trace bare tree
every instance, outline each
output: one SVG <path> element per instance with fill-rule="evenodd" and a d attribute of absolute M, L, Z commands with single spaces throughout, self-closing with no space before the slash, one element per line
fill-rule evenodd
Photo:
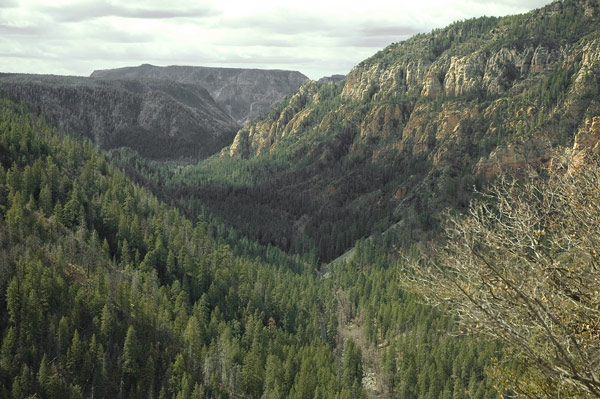
<path fill-rule="evenodd" d="M 469 331 L 506 342 L 506 354 L 493 373 L 505 387 L 510 388 L 518 397 L 539 398 L 600 398 L 600 169 L 596 160 L 569 169 L 566 162 L 554 162 L 554 169 L 542 176 L 533 173 L 526 179 L 501 178 L 489 191 L 473 201 L 467 215 L 449 216 L 445 231 L 445 245 L 407 270 L 409 283 L 424 295 L 430 303 L 447 305 Z"/>

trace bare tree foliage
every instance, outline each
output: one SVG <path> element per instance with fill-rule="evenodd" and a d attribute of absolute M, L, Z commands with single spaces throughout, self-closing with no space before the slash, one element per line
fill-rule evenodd
<path fill-rule="evenodd" d="M 538 398 L 600 398 L 600 224 L 600 169 L 596 160 L 569 170 L 562 161 L 547 177 L 535 175 L 520 181 L 502 177 L 489 191 L 473 202 L 467 216 L 450 216 L 445 229 L 446 245 L 412 267 L 410 281 L 431 303 L 448 305 L 468 330 L 501 340 L 507 344 L 507 354 L 493 374 L 519 397 Z"/>

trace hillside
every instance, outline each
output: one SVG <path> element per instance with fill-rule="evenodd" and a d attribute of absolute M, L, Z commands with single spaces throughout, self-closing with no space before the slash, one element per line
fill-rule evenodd
<path fill-rule="evenodd" d="M 175 158 L 203 158 L 216 152 L 230 142 L 238 126 L 214 101 L 207 91 L 197 86 L 161 81 L 113 81 L 87 78 L 44 75 L 0 74 L 0 91 L 11 99 L 24 102 L 49 121 L 68 131 L 89 139 L 103 150 L 125 146 L 133 149 L 143 156 L 156 159 Z"/>
<path fill-rule="evenodd" d="M 338 300 L 334 292 L 347 289 L 351 298 L 360 299 L 361 308 L 374 303 L 388 314 L 365 338 L 376 345 L 401 332 L 404 339 L 389 347 L 384 380 L 379 384 L 391 398 L 395 391 L 411 396 L 476 394 L 481 399 L 498 397 L 489 381 L 483 379 L 483 369 L 498 348 L 446 333 L 457 329 L 450 319 L 406 295 L 378 262 L 363 278 L 355 279 L 363 255 L 362 248 L 356 261 L 331 270 L 332 279 L 322 279 L 307 259 L 289 256 L 271 247 L 255 257 L 257 244 L 246 239 L 236 242 L 238 255 L 224 245 L 219 226 L 200 220 L 195 224 L 123 175 L 108 159 L 88 142 L 68 136 L 31 113 L 24 106 L 2 99 L 0 103 L 0 366 L 0 398 L 160 398 L 175 399 L 236 397 L 255 398 L 364 398 L 363 376 L 373 374 L 369 367 L 378 367 L 378 358 L 372 358 L 364 365 L 360 347 L 338 330 L 338 320 L 347 321 L 355 317 L 359 305 Z M 377 289 L 363 290 L 366 280 Z M 422 334 L 431 325 L 437 326 L 431 333 Z"/>
<path fill-rule="evenodd" d="M 304 83 L 294 94 L 240 128 L 197 82 L 182 83 L 155 77 L 86 78 L 0 74 L 0 398 L 305 399 L 409 399 L 600 398 L 600 292 L 598 158 L 588 157 L 588 151 L 600 153 L 600 4 L 594 0 L 564 0 L 523 15 L 468 20 L 391 45 L 359 64 L 346 76 Z M 114 72 L 136 74 L 143 68 L 163 74 L 163 69 L 143 66 Z M 495 179 L 503 170 L 518 178 Z M 451 210 L 442 230 L 442 211 Z M 185 162 L 214 154 L 196 163 Z"/>
<path fill-rule="evenodd" d="M 327 292 L 316 287 L 313 271 L 280 254 L 272 254 L 269 261 L 236 257 L 210 233 L 213 227 L 204 222 L 194 224 L 156 199 L 146 190 L 133 184 L 90 143 L 67 137 L 27 111 L 25 107 L 4 100 L 0 100 L 0 290 L 0 397 L 18 399 L 28 397 L 50 398 L 153 397 L 175 398 L 260 397 L 264 389 L 278 389 L 288 397 L 301 397 L 292 393 L 312 388 L 333 395 L 345 386 L 333 371 L 334 361 L 329 342 L 336 342 L 332 330 L 322 337 L 313 308 L 321 308 L 323 321 L 335 316 Z M 321 373 L 307 386 L 299 374 L 318 363 Z"/>
<path fill-rule="evenodd" d="M 191 209 L 207 209 L 249 236 L 292 252 L 316 251 L 321 260 L 329 261 L 350 248 L 355 240 L 398 223 L 404 243 L 427 239 L 436 231 L 438 211 L 448 208 L 465 210 L 474 185 L 480 187 L 501 170 L 517 171 L 547 163 L 553 147 L 572 144 L 574 134 L 599 113 L 598 90 L 600 64 L 599 7 L 596 1 L 565 0 L 522 15 L 499 18 L 484 17 L 461 22 L 393 44 L 353 68 L 343 83 L 306 82 L 296 93 L 271 110 L 269 114 L 244 125 L 229 148 L 194 167 L 188 167 L 167 178 L 170 193 Z"/>
<path fill-rule="evenodd" d="M 308 78 L 299 72 L 294 71 L 204 67 L 180 66 L 173 66 L 161 67 L 146 64 L 136 67 L 127 67 L 114 69 L 93 71 L 91 78 L 116 79 L 157 79 L 198 85 L 206 89 L 210 94 L 229 114 L 233 119 L 242 124 L 266 113 L 283 98 L 294 93 Z"/>

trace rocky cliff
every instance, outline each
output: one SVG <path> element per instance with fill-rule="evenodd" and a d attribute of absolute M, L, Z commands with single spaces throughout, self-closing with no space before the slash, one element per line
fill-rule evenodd
<path fill-rule="evenodd" d="M 303 219 L 307 232 L 325 229 L 327 223 L 357 238 L 376 225 L 402 220 L 408 235 L 414 237 L 435 225 L 435 215 L 443 208 L 466 208 L 473 185 L 480 185 L 501 171 L 520 171 L 546 164 L 556 146 L 572 146 L 575 134 L 600 113 L 599 91 L 600 79 L 600 5 L 594 0 L 564 0 L 525 14 L 501 18 L 485 17 L 456 23 L 428 34 L 420 34 L 406 41 L 392 44 L 352 69 L 342 83 L 307 82 L 291 97 L 277 106 L 266 116 L 245 125 L 237 134 L 231 146 L 221 152 L 220 169 L 228 164 L 230 157 L 248 159 L 248 167 L 256 168 L 254 186 L 265 175 L 278 184 L 262 181 L 261 192 L 278 192 L 313 204 L 320 214 L 309 215 L 279 204 L 290 226 Z M 367 213 L 374 221 L 360 222 L 355 232 L 350 232 L 351 223 L 339 221 L 344 218 L 360 220 Z M 343 209 L 343 213 L 332 212 L 334 208 Z"/>
<path fill-rule="evenodd" d="M 104 149 L 127 146 L 150 158 L 177 158 L 181 157 L 202 158 L 212 154 L 230 142 L 238 126 L 214 101 L 207 91 L 195 85 L 188 85 L 171 82 L 143 80 L 135 81 L 115 81 L 76 77 L 42 75 L 0 74 L 0 92 L 12 99 L 26 103 L 30 108 L 43 115 L 50 121 L 60 127 L 88 138 Z"/>
<path fill-rule="evenodd" d="M 340 112 L 345 113 L 345 120 L 356 120 L 355 128 L 362 136 L 385 136 L 396 129 L 395 147 L 411 154 L 429 153 L 433 158 L 437 152 L 433 151 L 445 138 L 461 136 L 468 120 L 480 118 L 483 123 L 476 127 L 480 138 L 493 138 L 502 129 L 503 140 L 527 130 L 527 136 L 546 135 L 556 145 L 553 126 L 524 127 L 533 120 L 552 116 L 569 119 L 572 128 L 583 122 L 583 117 L 595 103 L 590 101 L 589 89 L 597 86 L 600 49 L 598 34 L 598 4 L 594 1 L 557 2 L 528 14 L 504 18 L 482 18 L 459 23 L 428 35 L 419 35 L 405 42 L 394 44 L 353 68 L 338 96 L 339 104 L 320 120 L 313 120 L 310 127 L 316 127 Z M 272 138 L 305 132 L 308 125 L 297 123 L 319 107 L 318 90 L 313 83 L 306 83 L 282 110 L 276 121 L 261 120 L 242 129 L 231 148 L 231 155 L 264 153 L 266 143 L 279 144 Z M 538 31 L 545 29 L 544 24 L 564 27 L 547 35 Z"/>
<path fill-rule="evenodd" d="M 156 79 L 173 81 L 181 83 L 199 85 L 207 89 L 211 95 L 229 114 L 233 119 L 242 124 L 260 115 L 264 114 L 284 97 L 291 95 L 309 78 L 297 71 L 226 68 L 197 67 L 187 66 L 173 66 L 161 67 L 145 64 L 137 67 L 128 67 L 115 69 L 94 71 L 91 75 L 92 78 L 114 79 Z"/>
<path fill-rule="evenodd" d="M 325 76 L 317 80 L 317 83 L 323 84 L 324 83 L 337 83 L 345 80 L 346 76 L 345 75 L 337 74 L 333 74 L 335 75 Z"/>

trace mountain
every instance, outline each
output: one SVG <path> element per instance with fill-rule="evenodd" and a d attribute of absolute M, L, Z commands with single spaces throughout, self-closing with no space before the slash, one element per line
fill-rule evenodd
<path fill-rule="evenodd" d="M 345 80 L 346 76 L 344 75 L 339 74 L 335 74 L 330 76 L 325 76 L 317 80 L 317 83 L 321 84 L 325 83 L 329 83 L 331 82 L 336 83 Z"/>
<path fill-rule="evenodd" d="M 198 67 L 188 66 L 173 66 L 161 67 L 145 64 L 137 67 L 127 67 L 115 69 L 93 71 L 91 78 L 116 79 L 157 79 L 189 84 L 196 84 L 206 88 L 211 95 L 229 114 L 238 123 L 243 124 L 252 119 L 265 113 L 283 98 L 292 94 L 309 78 L 297 71 L 226 68 Z"/>
<path fill-rule="evenodd" d="M 249 236 L 292 252 L 316 251 L 321 260 L 328 261 L 345 252 L 358 239 L 396 224 L 405 244 L 428 239 L 436 233 L 439 212 L 447 208 L 464 212 L 471 198 L 473 186 L 480 188 L 500 171 L 522 171 L 526 168 L 544 166 L 556 146 L 572 145 L 574 134 L 599 113 L 598 91 L 600 76 L 600 26 L 598 2 L 589 0 L 565 0 L 525 14 L 500 18 L 485 17 L 463 21 L 389 46 L 353 68 L 343 82 L 319 84 L 309 80 L 295 94 L 272 109 L 269 114 L 242 127 L 230 147 L 200 165 L 187 169 L 169 183 L 174 196 L 193 199 Z"/>
<path fill-rule="evenodd" d="M 560 197 L 575 200 L 577 219 L 557 220 L 552 205 L 558 197 L 533 190 L 528 198 L 543 205 L 546 225 L 535 216 L 506 221 L 532 234 L 509 237 L 482 230 L 500 245 L 485 254 L 482 239 L 453 240 L 491 268 L 467 286 L 456 286 L 476 305 L 482 293 L 491 300 L 478 308 L 502 327 L 520 322 L 520 314 L 539 320 L 543 329 L 515 328 L 520 339 L 548 357 L 515 356 L 515 350 L 467 334 L 490 327 L 471 320 L 472 330 L 446 313 L 449 293 L 431 285 L 441 297 L 442 309 L 424 305 L 407 261 L 420 257 L 418 241 L 436 238 L 440 211 L 463 212 L 473 195 L 472 185 L 482 188 L 502 170 L 521 175 L 530 167 L 574 174 L 587 159 L 577 152 L 570 168 L 550 168 L 551 151 L 564 145 L 598 150 L 600 131 L 600 10 L 597 1 L 566 0 L 520 16 L 468 20 L 390 46 L 355 67 L 343 82 L 308 82 L 264 116 L 240 128 L 232 145 L 195 165 L 149 160 L 128 149 L 103 153 L 88 142 L 47 124 L 49 120 L 63 127 L 74 121 L 118 120 L 139 95 L 172 96 L 172 110 L 197 101 L 181 93 L 200 93 L 198 86 L 146 80 L 103 81 L 80 78 L 7 75 L 3 96 L 14 92 L 30 100 L 31 106 L 0 99 L 0 397 L 19 398 L 313 398 L 464 398 L 493 399 L 501 397 L 596 397 L 598 325 L 595 320 L 597 254 L 587 215 L 597 220 L 597 191 L 562 190 Z M 492 265 L 506 263 L 516 254 L 527 264 L 540 263 L 549 274 L 535 284 L 524 283 L 525 267 L 513 275 Z M 572 364 L 558 367 L 552 386 L 529 365 L 540 360 L 544 371 L 565 354 L 593 365 L 580 373 Z M 122 172 L 131 171 L 140 182 L 156 188 L 177 207 L 169 206 Z M 101 132 L 81 124 L 79 134 L 105 146 Z M 489 305 L 504 299 L 521 306 L 516 318 L 510 305 L 497 314 Z M 478 214 L 505 223 L 499 213 L 509 202 L 496 209 L 492 205 Z M 576 324 L 553 316 L 555 310 L 576 315 Z M 543 293 L 562 285 L 566 287 L 561 300 Z M 487 257 L 503 245 L 510 258 Z M 566 377 L 591 387 L 587 396 Z M 552 230 L 562 226 L 568 234 L 557 241 Z M 354 245 L 353 252 L 335 262 L 326 263 Z M 559 349 L 548 351 L 547 335 Z M 43 117 L 41 105 L 57 118 Z M 528 242 L 515 248 L 520 236 Z M 521 293 L 531 285 L 531 296 Z"/>
<path fill-rule="evenodd" d="M 210 233 L 213 227 L 204 222 L 193 223 L 126 178 L 110 160 L 89 142 L 70 137 L 29 112 L 25 106 L 0 99 L 0 331 L 0 398 L 106 398 L 191 397 L 242 397 L 260 398 L 263 389 L 296 390 L 308 388 L 298 372 L 318 360 L 322 375 L 313 381 L 312 389 L 325 390 L 331 398 L 344 387 L 335 373 L 336 365 L 328 341 L 335 342 L 334 328 L 322 336 L 312 309 L 320 306 L 322 319 L 335 326 L 335 318 L 328 293 L 316 294 L 314 271 L 282 255 L 272 253 L 270 261 L 236 257 Z M 292 362 L 285 377 L 281 367 L 265 372 L 268 357 L 277 364 Z M 263 284 L 274 297 L 264 303 L 255 287 Z"/>
<path fill-rule="evenodd" d="M 68 131 L 72 131 L 90 139 L 101 148 L 106 149 L 127 146 L 150 158 L 204 157 L 213 153 L 230 140 L 237 125 L 214 101 L 205 90 L 196 86 L 166 82 L 144 81 L 107 81 L 87 78 L 43 75 L 0 74 L 0 90 L 14 100 L 22 101 L 54 123 Z"/>
<path fill-rule="evenodd" d="M 106 149 L 127 146 L 150 158 L 202 158 L 214 153 L 230 142 L 238 126 L 214 101 L 207 91 L 197 86 L 161 81 L 118 81 L 62 76 L 13 74 L 0 74 L 0 90 L 11 99 L 24 102 L 51 122 L 68 131 L 76 133 L 91 140 L 102 149 Z"/>
<path fill-rule="evenodd" d="M 497 351 L 496 345 L 484 345 L 458 335 L 453 320 L 417 302 L 416 298 L 403 292 L 391 269 L 372 266 L 369 274 L 357 279 L 356 270 L 364 266 L 355 262 L 330 270 L 331 279 L 320 278 L 314 263 L 303 257 L 291 257 L 273 248 L 263 248 L 256 257 L 257 243 L 242 239 L 236 241 L 238 256 L 223 241 L 223 228 L 198 217 L 195 223 L 127 178 L 108 157 L 82 138 L 70 137 L 27 110 L 26 106 L 0 98 L 0 298 L 0 398 L 211 398 L 366 398 L 363 375 L 374 382 L 378 359 L 365 353 L 364 368 L 360 346 L 337 320 L 349 320 L 356 308 L 343 298 L 348 290 L 361 306 L 375 302 L 385 313 L 378 323 L 367 323 L 369 346 L 386 348 L 387 362 L 378 384 L 369 384 L 375 395 L 396 390 L 404 397 L 436 397 L 442 390 L 447 398 L 469 391 L 490 399 L 497 398 L 492 384 L 483 378 L 482 370 Z M 363 284 L 375 287 L 365 291 Z"/>
<path fill-rule="evenodd" d="M 350 154 L 364 148 L 375 158 L 387 155 L 376 150 L 391 151 L 390 145 L 379 145 L 382 140 L 391 138 L 398 150 L 408 156 L 425 155 L 431 161 L 439 164 L 441 155 L 437 150 L 446 145 L 448 136 L 457 139 L 468 121 L 481 116 L 487 124 L 477 128 L 482 139 L 495 139 L 501 145 L 513 138 L 506 137 L 520 124 L 543 114 L 571 117 L 572 127 L 580 125 L 587 110 L 585 100 L 590 100 L 590 84 L 598 62 L 598 4 L 593 1 L 563 1 L 524 15 L 501 18 L 481 18 L 457 23 L 427 35 L 420 35 L 401 43 L 393 44 L 356 66 L 348 75 L 341 91 L 332 97 L 340 103 L 327 110 L 318 86 L 308 82 L 280 112 L 249 125 L 239 132 L 230 152 L 232 156 L 243 154 L 255 155 L 287 144 L 285 137 L 301 135 L 314 128 L 330 137 L 336 131 L 334 120 L 351 124 L 356 134 Z M 506 103 L 513 108 L 503 120 L 488 126 Z M 527 133 L 542 132 L 547 136 L 554 133 L 537 126 L 526 129 Z M 571 97 L 573 101 L 558 97 L 559 93 Z M 314 117 L 319 112 L 326 114 L 321 117 Z"/>

